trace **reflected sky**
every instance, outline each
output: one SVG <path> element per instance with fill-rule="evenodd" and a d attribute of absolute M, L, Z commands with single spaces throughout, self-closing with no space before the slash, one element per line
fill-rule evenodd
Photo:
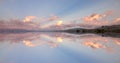
<path fill-rule="evenodd" d="M 44 63 L 67 63 L 74 63 L 72 62 L 78 63 L 82 63 L 80 62 L 87 63 L 105 63 L 107 62 L 112 63 L 114 62 L 119 63 L 119 56 L 120 48 L 119 50 L 120 44 L 120 38 L 108 37 L 103 37 L 98 35 L 92 34 L 85 34 L 77 35 L 65 33 L 54 33 L 50 32 L 52 33 L 33 33 L 15 34 L 0 34 L 0 51 L 1 49 L 0 56 L 1 62 L 6 63 L 12 63 L 10 62 L 17 63 L 21 63 L 27 62 L 32 63 L 36 62 L 37 63 L 41 62 Z"/>
<path fill-rule="evenodd" d="M 0 63 L 120 63 L 120 33 L 116 33 L 106 34 L 103 36 L 99 34 L 92 34 L 88 33 L 84 34 L 75 34 L 63 32 L 59 32 L 57 31 L 75 28 L 80 28 L 91 29 L 103 26 L 120 25 L 120 7 L 119 9 L 120 4 L 120 0 L 0 0 Z M 116 29 L 116 27 L 113 28 Z"/>

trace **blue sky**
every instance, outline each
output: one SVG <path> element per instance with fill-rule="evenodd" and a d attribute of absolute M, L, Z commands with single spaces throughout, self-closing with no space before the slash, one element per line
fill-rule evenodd
<path fill-rule="evenodd" d="M 117 3 L 118 5 L 119 0 L 0 0 L 0 19 L 20 19 L 25 17 L 26 16 L 33 15 L 39 17 L 47 17 L 53 14 L 61 17 L 66 17 L 67 15 L 69 19 L 70 14 L 71 15 L 76 17 L 77 15 L 80 16 L 90 14 L 88 13 L 93 12 L 102 11 L 107 9 L 108 10 L 110 9 L 111 11 L 112 6 L 117 8 Z"/>

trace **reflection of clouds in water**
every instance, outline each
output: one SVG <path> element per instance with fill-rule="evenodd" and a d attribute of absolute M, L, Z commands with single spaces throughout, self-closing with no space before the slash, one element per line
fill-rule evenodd
<path fill-rule="evenodd" d="M 56 47 L 60 45 L 61 43 L 64 44 L 64 42 L 68 42 L 79 43 L 85 46 L 92 47 L 90 48 L 97 49 L 103 49 L 107 51 L 114 51 L 118 50 L 116 49 L 117 48 L 115 47 L 120 45 L 120 40 L 119 38 L 109 37 L 104 37 L 93 34 L 85 34 L 77 35 L 65 33 L 57 33 L 59 32 L 54 33 L 50 32 L 52 33 L 32 33 L 16 34 L 0 34 L 1 36 L 0 41 L 2 42 L 0 43 L 5 42 L 15 43 L 19 43 L 24 42 L 21 44 L 23 44 L 28 47 L 36 47 L 42 45 L 47 45 L 53 48 L 54 47 Z M 116 45 L 111 45 L 114 44 Z M 82 44 L 81 42 L 82 40 Z"/>
<path fill-rule="evenodd" d="M 105 37 L 94 35 L 95 36 L 91 35 L 92 36 L 89 35 L 83 38 L 81 37 L 78 37 L 82 40 L 80 41 L 84 41 L 81 43 L 86 46 L 90 47 L 94 49 L 100 49 L 98 48 L 104 49 L 105 49 L 105 50 L 110 52 L 111 51 L 118 51 L 119 50 L 118 46 L 119 47 L 117 43 L 115 42 L 118 41 L 120 41 L 120 39 L 119 38 L 109 37 Z M 78 41 L 79 41 L 79 40 L 78 39 Z M 118 42 L 118 43 L 119 43 L 120 42 Z"/>
<path fill-rule="evenodd" d="M 105 52 L 105 56 L 109 55 L 110 54 L 115 53 L 113 54 L 116 55 L 118 54 L 115 54 L 116 52 L 118 53 L 120 49 L 119 48 L 120 46 L 118 45 L 120 40 L 119 38 L 109 37 L 104 37 L 93 34 L 84 34 L 78 35 L 63 33 L 54 33 L 50 32 L 52 33 L 34 33 L 18 34 L 12 34 L 7 36 L 7 35 L 3 38 L 5 39 L 1 39 L 0 44 L 3 45 L 7 45 L 7 46 L 0 49 L 2 52 L 2 49 L 7 49 L 9 54 L 10 50 L 8 50 L 8 48 L 12 50 L 13 49 L 15 49 L 16 52 L 16 49 L 21 48 L 23 52 L 24 50 L 24 46 L 28 49 L 26 54 L 32 53 L 28 51 L 31 50 L 38 48 L 37 50 L 40 50 L 38 49 L 42 48 L 42 50 L 46 49 L 46 45 L 48 48 L 47 51 L 48 55 L 49 54 L 49 50 L 48 49 L 52 49 L 52 48 L 56 50 L 54 51 L 63 50 L 61 49 L 58 48 L 65 47 L 66 50 L 69 54 L 69 50 L 72 51 L 77 50 L 77 54 L 78 53 L 80 54 L 79 50 L 80 51 L 83 53 L 83 50 L 85 54 L 88 55 L 90 54 L 90 57 L 94 57 L 95 56 L 95 59 L 96 58 L 101 57 L 101 56 L 105 58 L 105 59 L 108 58 L 103 56 L 104 55 L 103 51 L 108 51 L 106 52 Z M 6 57 L 10 56 L 9 55 L 5 56 L 7 55 L 2 55 L 3 57 L 1 58 Z M 98 57 L 96 57 L 96 55 L 93 54 L 96 54 L 97 51 Z M 32 51 L 36 54 L 38 52 Z M 54 55 L 56 52 L 52 55 L 54 56 Z M 109 56 L 109 57 L 113 57 L 111 56 L 113 55 Z M 72 57 L 72 55 L 69 56 Z M 23 46 L 18 46 L 21 45 Z M 42 46 L 44 46 L 45 44 L 45 47 Z M 115 57 L 118 58 L 120 57 Z M 70 50 L 69 48 L 70 46 Z M 65 51 L 61 51 L 63 52 Z M 21 54 L 23 54 L 22 52 Z M 59 56 L 58 54 L 57 56 Z M 44 58 L 43 56 L 42 58 Z M 15 36 L 17 37 L 14 37 Z M 41 50 L 40 51 L 41 53 Z"/>

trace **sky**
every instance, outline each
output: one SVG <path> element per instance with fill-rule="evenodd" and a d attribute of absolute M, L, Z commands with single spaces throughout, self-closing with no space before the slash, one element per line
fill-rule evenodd
<path fill-rule="evenodd" d="M 66 23 L 73 25 L 77 23 L 78 25 L 76 26 L 79 26 L 79 23 L 90 25 L 90 26 L 94 24 L 95 26 L 93 27 L 98 26 L 105 25 L 109 25 L 110 21 L 114 20 L 114 19 L 118 18 L 117 21 L 119 21 L 120 17 L 119 19 L 120 14 L 119 12 L 120 10 L 119 5 L 120 7 L 119 1 L 120 3 L 120 0 L 0 0 L 0 20 L 4 22 L 9 21 L 15 22 L 13 21 L 16 20 L 16 19 L 23 22 L 30 22 L 30 21 L 34 22 L 33 25 L 37 25 L 37 27 L 42 28 L 50 28 L 56 27 L 53 25 L 61 26 L 63 24 L 68 24 Z M 111 15 L 113 13 L 115 14 L 116 12 L 116 15 L 113 15 L 106 20 L 105 13 L 111 11 Z M 80 24 L 81 28 L 83 26 L 85 26 Z M 91 16 L 94 15 L 93 17 Z M 100 20 L 103 19 L 105 20 Z M 54 26 L 51 26 L 52 25 Z"/>
<path fill-rule="evenodd" d="M 91 13 L 96 12 L 94 13 L 99 12 L 101 12 L 109 10 L 118 9 L 118 7 L 120 4 L 117 2 L 120 2 L 120 0 L 0 0 L 0 19 L 22 19 L 27 16 L 37 16 L 39 18 L 45 17 L 49 17 L 51 15 L 55 15 L 59 16 L 63 19 L 69 20 L 78 18 L 79 17 L 86 16 L 84 15 L 89 15 Z"/>

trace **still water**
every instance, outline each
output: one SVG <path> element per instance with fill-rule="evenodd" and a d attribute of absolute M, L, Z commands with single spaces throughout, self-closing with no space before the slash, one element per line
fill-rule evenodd
<path fill-rule="evenodd" d="M 78 35 L 66 33 L 57 33 L 53 32 L 47 33 L 34 33 L 30 32 L 32 33 L 16 33 L 0 34 L 0 63 L 120 63 L 120 38 L 118 37 L 108 37 L 110 36 L 104 37 L 94 34 L 82 34 Z"/>

